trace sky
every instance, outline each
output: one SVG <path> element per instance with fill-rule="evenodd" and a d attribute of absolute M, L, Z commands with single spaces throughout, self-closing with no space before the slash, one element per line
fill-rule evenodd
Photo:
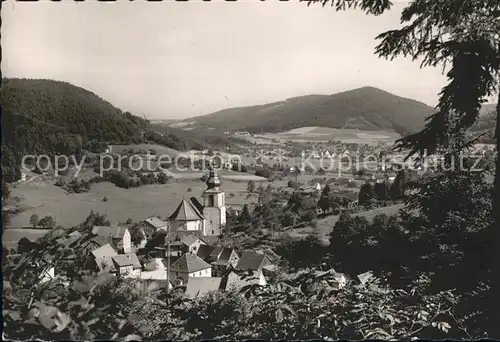
<path fill-rule="evenodd" d="M 4 2 L 2 6 L 2 72 L 5 77 L 42 78 L 66 81 L 94 92 L 117 107 L 151 119 L 185 118 L 209 113 L 226 108 L 262 104 L 308 94 L 331 94 L 364 86 L 373 86 L 435 107 L 439 92 L 447 81 L 440 68 L 420 68 L 419 64 L 403 57 L 392 61 L 380 59 L 374 54 L 377 34 L 400 27 L 400 15 L 405 3 L 397 0 L 392 10 L 381 16 L 370 16 L 355 10 L 336 12 L 334 8 L 291 1 L 287 2 L 247 0 L 233 2 L 192 0 L 188 2 L 167 1 L 155 3 L 136 0 L 132 2 L 102 3 L 90 0 L 81 3 L 72 1 L 52 2 L 42 0 L 36 3 Z"/>

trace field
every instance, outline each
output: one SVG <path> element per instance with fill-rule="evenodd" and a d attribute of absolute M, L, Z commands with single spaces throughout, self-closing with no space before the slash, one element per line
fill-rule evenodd
<path fill-rule="evenodd" d="M 51 230 L 45 229 L 24 229 L 8 228 L 3 231 L 2 239 L 3 245 L 9 248 L 17 248 L 17 244 L 20 239 L 24 237 L 28 238 L 28 239 L 33 242 Z"/>
<path fill-rule="evenodd" d="M 303 127 L 281 133 L 272 134 L 268 133 L 256 137 L 256 139 L 275 139 L 282 142 L 288 140 L 300 142 L 325 142 L 334 140 L 337 141 L 341 141 L 344 143 L 353 143 L 375 145 L 381 142 L 393 144 L 392 143 L 397 139 L 401 137 L 398 133 L 389 131 L 377 130 L 342 129 L 322 127 Z"/>
<path fill-rule="evenodd" d="M 138 151 L 141 149 L 155 149 L 157 155 L 168 155 L 172 157 L 176 157 L 178 155 L 183 153 L 183 152 L 163 146 L 154 144 L 131 144 L 129 145 L 109 145 L 112 153 L 119 153 L 126 149 L 133 149 L 134 151 Z"/>
<path fill-rule="evenodd" d="M 21 196 L 23 205 L 32 208 L 13 216 L 11 222 L 11 226 L 24 226 L 29 225 L 29 218 L 34 212 L 40 217 L 48 215 L 52 216 L 56 219 L 56 223 L 65 227 L 71 227 L 83 222 L 91 210 L 95 212 L 106 214 L 111 223 L 124 222 L 129 218 L 135 221 L 157 215 L 164 217 L 170 216 L 183 198 L 200 197 L 206 188 L 205 184 L 198 179 L 179 180 L 163 185 L 150 185 L 127 189 L 119 188 L 108 182 L 93 184 L 91 189 L 88 193 L 70 194 L 49 182 L 39 180 L 26 184 L 20 184 L 12 188 L 12 196 Z M 236 182 L 222 178 L 222 187 L 226 194 L 226 204 L 241 204 L 253 199 L 247 199 L 247 183 L 242 181 Z M 103 202 L 103 197 L 107 197 L 107 202 Z"/>

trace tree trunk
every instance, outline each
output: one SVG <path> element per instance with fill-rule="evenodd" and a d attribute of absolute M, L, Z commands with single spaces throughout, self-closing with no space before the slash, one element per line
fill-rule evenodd
<path fill-rule="evenodd" d="M 494 224 L 493 230 L 493 234 L 495 247 L 500 247 L 500 95 L 497 104 L 495 136 L 496 142 L 496 148 L 497 156 L 496 154 L 495 173 L 495 179 L 494 183 L 493 196 L 492 200 Z M 499 258 L 494 258 L 497 260 Z M 499 91 L 500 93 L 500 86 Z"/>
<path fill-rule="evenodd" d="M 497 306 L 500 301 L 500 259 L 498 253 L 500 249 L 500 94 L 497 105 L 495 133 L 496 147 L 495 176 L 492 200 L 493 222 L 490 237 L 490 258 L 491 266 L 490 270 L 491 274 L 491 292 L 490 313 L 489 317 L 490 325 L 489 338 L 500 339 L 500 330 L 498 322 L 500 322 L 500 311 Z"/>

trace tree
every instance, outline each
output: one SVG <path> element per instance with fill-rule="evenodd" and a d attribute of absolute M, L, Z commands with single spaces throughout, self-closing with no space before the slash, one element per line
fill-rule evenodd
<path fill-rule="evenodd" d="M 252 216 L 250 212 L 248 204 L 244 204 L 242 210 L 240 214 L 237 218 L 238 223 L 241 227 L 241 231 L 242 229 L 244 231 L 248 229 L 252 222 Z"/>
<path fill-rule="evenodd" d="M 34 227 L 32 228 L 36 228 L 36 227 L 39 222 L 39 216 L 35 213 L 33 214 L 32 214 L 29 220 L 30 224 Z"/>
<path fill-rule="evenodd" d="M 141 228 L 140 224 L 137 223 L 130 226 L 129 231 L 131 236 L 131 240 L 134 245 L 139 245 L 144 238 L 145 238 L 145 234 Z"/>
<path fill-rule="evenodd" d="M 267 165 L 265 166 L 260 168 L 255 171 L 255 175 L 261 177 L 266 178 L 270 178 L 273 176 L 273 172 Z"/>
<path fill-rule="evenodd" d="M 326 184 L 323 190 L 320 198 L 318 202 L 318 206 L 325 212 L 326 212 L 330 211 L 331 207 L 330 198 L 329 199 L 330 191 L 330 186 L 327 184 Z"/>
<path fill-rule="evenodd" d="M 88 216 L 85 220 L 79 227 L 80 230 L 86 233 L 91 231 L 94 226 L 109 226 L 111 225 L 109 221 L 110 220 L 107 220 L 105 215 L 102 215 L 98 213 L 91 211 Z"/>
<path fill-rule="evenodd" d="M 247 185 L 247 191 L 251 193 L 252 193 L 255 191 L 256 185 L 255 187 L 255 182 L 252 180 L 250 180 Z"/>
<path fill-rule="evenodd" d="M 381 201 L 385 201 L 389 199 L 388 191 L 389 187 L 387 183 L 385 181 L 383 182 L 377 182 L 374 187 L 374 189 L 375 195 L 377 200 Z"/>
<path fill-rule="evenodd" d="M 406 177 L 405 172 L 402 168 L 397 174 L 395 178 L 393 183 L 390 188 L 390 192 L 391 198 L 395 200 L 403 198 L 404 192 L 405 181 Z"/>
<path fill-rule="evenodd" d="M 371 201 L 375 198 L 375 194 L 373 185 L 369 182 L 366 182 L 361 186 L 358 199 L 358 203 L 362 206 L 369 205 Z"/>
<path fill-rule="evenodd" d="M 51 229 L 55 227 L 56 223 L 54 218 L 51 216 L 46 216 L 41 219 L 40 220 L 38 224 L 43 227 L 47 229 Z"/>
<path fill-rule="evenodd" d="M 297 190 L 298 189 L 300 185 L 294 180 L 292 179 L 288 181 L 287 186 L 291 188 L 293 188 Z"/>
<path fill-rule="evenodd" d="M 10 190 L 6 182 L 4 181 L 2 181 L 2 195 L 4 200 L 8 199 L 10 196 Z"/>
<path fill-rule="evenodd" d="M 379 56 L 392 59 L 398 56 L 410 56 L 413 60 L 422 59 L 422 66 L 450 65 L 447 74 L 449 82 L 441 91 L 436 114 L 432 115 L 422 131 L 406 137 L 398 141 L 399 149 L 410 149 L 410 154 L 432 154 L 449 136 L 445 132 L 457 133 L 472 126 L 477 120 L 481 106 L 485 98 L 495 95 L 500 96 L 500 85 L 498 78 L 500 71 L 500 43 L 499 39 L 500 23 L 498 19 L 500 11 L 500 2 L 493 0 L 472 0 L 466 1 L 446 0 L 435 2 L 422 0 L 411 2 L 402 12 L 401 21 L 405 26 L 397 30 L 393 30 L 380 34 L 377 38 L 382 40 L 375 50 Z M 493 269 L 492 274 L 500 275 L 500 261 L 497 256 L 497 252 L 500 247 L 500 154 L 497 154 L 493 199 L 493 224 L 490 229 L 490 265 Z M 333 0 L 339 10 L 358 5 L 367 13 L 378 15 L 389 9 L 392 4 L 387 0 L 359 0 L 355 1 Z M 500 151 L 500 97 L 497 103 L 497 113 L 495 131 L 497 151 Z M 458 118 L 458 123 L 451 127 L 449 117 L 450 113 L 455 113 Z M 493 288 L 500 289 L 500 277 L 496 276 Z M 310 3 L 319 2 L 325 5 L 329 0 L 311 0 Z M 497 313 L 489 318 L 494 322 L 493 317 L 499 318 Z M 493 302 L 499 302 L 498 296 Z M 492 327 L 499 327 L 492 322 Z"/>

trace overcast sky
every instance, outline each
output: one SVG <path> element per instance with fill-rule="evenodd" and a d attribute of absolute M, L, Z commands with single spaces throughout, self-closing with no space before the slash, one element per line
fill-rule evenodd
<path fill-rule="evenodd" d="M 378 59 L 374 54 L 376 34 L 401 26 L 398 19 L 405 2 L 397 1 L 392 11 L 382 16 L 372 17 L 357 11 L 336 12 L 334 8 L 317 6 L 308 7 L 305 3 L 291 2 L 243 0 L 234 3 L 194 0 L 184 3 L 168 1 L 157 3 L 136 2 L 100 3 L 89 0 L 80 4 L 72 1 L 55 3 L 44 0 L 37 3 L 4 2 L 2 8 L 2 43 L 3 51 L 2 70 L 5 77 L 47 78 L 66 81 L 92 91 L 121 109 L 152 118 L 180 118 L 205 114 L 229 107 L 261 104 L 307 94 L 330 94 L 367 85 L 378 87 L 400 96 L 412 98 L 436 106 L 438 93 L 446 81 L 440 69 L 428 68 L 421 70 L 418 64 L 404 59 L 389 61 Z"/>

